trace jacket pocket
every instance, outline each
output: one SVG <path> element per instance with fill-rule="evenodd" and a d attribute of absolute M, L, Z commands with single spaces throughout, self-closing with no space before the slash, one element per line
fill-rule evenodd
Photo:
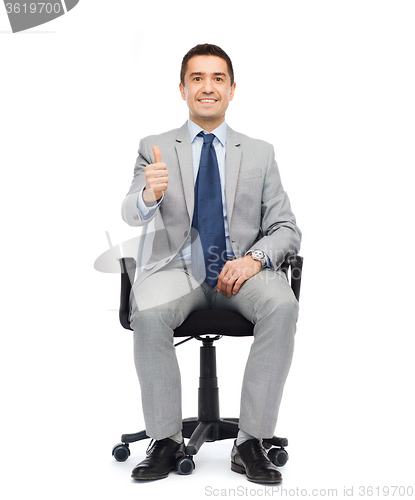
<path fill-rule="evenodd" d="M 248 169 L 243 171 L 241 170 L 239 175 L 239 179 L 250 179 L 255 178 L 262 177 L 262 170 L 259 168 L 251 168 L 253 169 Z"/>

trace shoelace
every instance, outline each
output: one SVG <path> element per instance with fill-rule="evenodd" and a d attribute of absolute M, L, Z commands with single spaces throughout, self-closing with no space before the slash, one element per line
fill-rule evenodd
<path fill-rule="evenodd" d="M 147 454 L 154 449 L 154 450 L 158 447 L 162 448 L 165 444 L 165 439 L 159 440 L 151 439 L 151 440 L 146 451 L 146 455 Z"/>
<path fill-rule="evenodd" d="M 268 457 L 264 448 L 261 442 L 257 440 L 253 440 L 252 443 L 252 445 L 254 453 L 254 458 L 257 459 L 261 459 L 265 457 L 268 458 Z"/>

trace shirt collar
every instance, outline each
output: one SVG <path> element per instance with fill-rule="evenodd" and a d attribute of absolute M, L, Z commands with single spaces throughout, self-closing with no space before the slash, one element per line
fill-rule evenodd
<path fill-rule="evenodd" d="M 224 147 L 226 146 L 227 128 L 226 121 L 225 121 L 210 133 L 213 133 Z M 203 129 L 198 125 L 189 119 L 188 122 L 188 128 L 192 144 L 197 135 L 200 131 L 208 132 Z"/>

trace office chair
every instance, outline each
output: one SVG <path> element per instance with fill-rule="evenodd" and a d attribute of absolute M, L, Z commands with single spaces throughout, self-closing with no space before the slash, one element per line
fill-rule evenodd
<path fill-rule="evenodd" d="M 189 438 L 185 451 L 186 455 L 178 460 L 175 467 L 179 473 L 185 475 L 190 474 L 195 467 L 193 456 L 197 454 L 203 443 L 232 438 L 236 438 L 238 433 L 238 418 L 220 418 L 219 409 L 219 399 L 216 369 L 216 356 L 214 342 L 218 340 L 223 336 L 231 336 L 236 337 L 253 335 L 253 324 L 237 313 L 223 310 L 200 310 L 192 313 L 174 332 L 174 337 L 188 337 L 175 345 L 179 345 L 194 338 L 202 342 L 200 349 L 200 371 L 198 395 L 198 417 L 184 419 L 182 433 L 185 438 Z M 121 325 L 126 329 L 132 330 L 129 319 L 130 309 L 129 303 L 131 290 L 135 275 L 136 267 L 136 261 L 132 258 L 119 258 L 121 269 L 121 289 L 119 314 Z M 299 256 L 287 258 L 283 265 L 282 269 L 290 280 L 290 284 L 295 296 L 299 301 L 303 258 Z M 271 461 L 278 466 L 284 466 L 288 459 L 288 454 L 285 449 L 288 444 L 287 438 L 274 437 L 263 441 L 264 447 L 269 450 L 268 455 Z M 132 434 L 123 434 L 121 438 L 122 442 L 114 446 L 112 453 L 115 459 L 121 462 L 127 460 L 130 455 L 129 444 L 147 438 L 145 430 Z"/>

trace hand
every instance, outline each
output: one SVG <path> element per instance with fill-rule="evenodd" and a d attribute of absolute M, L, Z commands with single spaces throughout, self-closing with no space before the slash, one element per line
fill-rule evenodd
<path fill-rule="evenodd" d="M 250 255 L 244 256 L 246 257 L 228 261 L 223 268 L 219 276 L 217 286 L 217 292 L 221 292 L 230 297 L 238 292 L 242 284 L 261 270 L 262 266 L 260 261 L 254 260 Z"/>
<path fill-rule="evenodd" d="M 157 145 L 152 148 L 154 154 L 155 162 L 156 163 L 147 165 L 145 169 L 146 186 L 143 192 L 143 198 L 145 203 L 151 205 L 161 198 L 163 194 L 163 192 L 167 190 L 168 182 L 168 173 L 166 164 L 161 162 L 162 158 L 161 152 Z"/>

